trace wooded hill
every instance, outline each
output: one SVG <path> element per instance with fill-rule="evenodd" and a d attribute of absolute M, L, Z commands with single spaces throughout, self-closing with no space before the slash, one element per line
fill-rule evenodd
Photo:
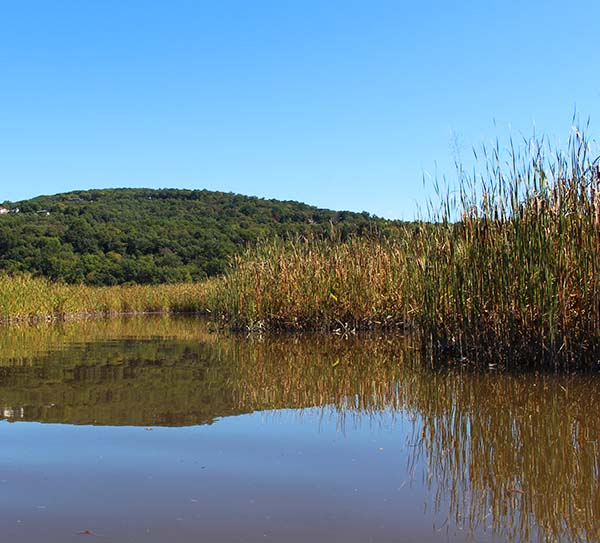
<path fill-rule="evenodd" d="M 329 236 L 332 228 L 340 240 L 352 234 L 363 235 L 377 231 L 378 236 L 395 236 L 400 224 L 362 213 L 321 209 L 297 202 L 272 200 L 207 190 L 147 189 L 107 189 L 72 192 L 15 202 L 5 201 L 0 208 L 0 269 L 9 272 L 26 272 L 72 283 L 99 285 L 176 282 L 196 280 L 223 273 L 232 255 L 259 240 L 277 237 L 314 236 Z"/>

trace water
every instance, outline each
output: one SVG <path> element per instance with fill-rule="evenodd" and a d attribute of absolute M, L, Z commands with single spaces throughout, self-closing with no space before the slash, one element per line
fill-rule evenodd
<path fill-rule="evenodd" d="M 157 318 L 120 319 L 0 330 L 0 541 L 14 543 L 102 540 L 118 542 L 227 542 L 578 541 L 600 541 L 599 436 L 600 381 L 595 376 L 511 375 L 455 369 L 433 370 L 426 367 L 403 338 L 292 336 L 246 338 L 213 332 L 202 320 Z"/>

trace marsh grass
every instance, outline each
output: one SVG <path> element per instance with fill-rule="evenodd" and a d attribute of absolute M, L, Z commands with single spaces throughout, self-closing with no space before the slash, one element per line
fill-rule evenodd
<path fill-rule="evenodd" d="M 543 365 L 578 364 L 584 356 L 587 363 L 597 364 L 599 342 L 600 276 L 600 173 L 597 159 L 590 156 L 590 144 L 578 129 L 573 130 L 566 153 L 555 152 L 544 140 L 529 140 L 518 150 L 512 145 L 504 156 L 496 146 L 491 152 L 485 151 L 483 174 L 469 177 L 461 173 L 459 192 L 444 198 L 441 212 L 435 218 L 438 225 L 416 246 L 423 263 L 417 268 L 415 282 L 421 308 L 416 322 L 429 339 L 434 350 L 448 350 L 468 357 L 509 362 L 531 362 Z M 456 223 L 451 220 L 457 210 L 460 218 Z"/>
<path fill-rule="evenodd" d="M 405 326 L 418 333 L 432 360 L 449 357 L 455 360 L 509 365 L 526 364 L 548 367 L 597 366 L 600 348 L 600 177 L 597 160 L 590 155 L 590 143 L 579 130 L 574 129 L 566 152 L 556 152 L 543 140 L 532 139 L 503 153 L 498 146 L 483 152 L 481 174 L 467 175 L 461 170 L 458 189 L 443 193 L 428 221 L 406 226 L 400 240 L 354 239 L 344 243 L 317 241 L 274 242 L 254 249 L 236 260 L 231 271 L 212 285 L 210 306 L 235 326 L 290 328 L 327 328 L 346 332 L 355 328 Z"/>
<path fill-rule="evenodd" d="M 41 320 L 81 318 L 87 316 L 138 313 L 172 312 L 187 313 L 200 311 L 199 305 L 204 298 L 203 292 L 207 285 L 200 283 L 195 284 L 191 283 L 155 286 L 136 285 L 132 286 L 92 287 L 81 285 L 70 285 L 52 282 L 43 278 L 35 278 L 28 275 L 0 275 L 0 323 L 32 322 Z"/>
<path fill-rule="evenodd" d="M 214 283 L 212 291 L 217 294 L 207 303 L 218 313 L 225 316 L 234 326 L 305 329 L 338 328 L 373 325 L 397 324 L 405 320 L 402 299 L 403 268 L 402 264 L 404 256 L 399 246 L 365 239 L 353 239 L 338 244 L 323 240 L 282 242 L 278 241 L 262 245 L 237 258 L 230 272 Z"/>

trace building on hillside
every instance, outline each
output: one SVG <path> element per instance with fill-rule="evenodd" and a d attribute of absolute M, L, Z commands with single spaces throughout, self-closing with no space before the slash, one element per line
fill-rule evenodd
<path fill-rule="evenodd" d="M 0 207 L 0 214 L 4 214 L 9 213 L 9 210 L 3 207 Z"/>

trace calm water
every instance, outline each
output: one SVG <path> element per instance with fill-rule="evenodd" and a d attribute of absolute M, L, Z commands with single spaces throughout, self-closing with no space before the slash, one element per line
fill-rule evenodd
<path fill-rule="evenodd" d="M 120 542 L 266 542 L 539 541 L 600 541 L 599 435 L 600 380 L 592 376 L 515 375 L 427 369 L 402 338 L 281 337 L 249 339 L 211 332 L 204 322 L 192 319 L 136 318 L 0 330 L 0 542 L 46 543 L 97 540 Z"/>

